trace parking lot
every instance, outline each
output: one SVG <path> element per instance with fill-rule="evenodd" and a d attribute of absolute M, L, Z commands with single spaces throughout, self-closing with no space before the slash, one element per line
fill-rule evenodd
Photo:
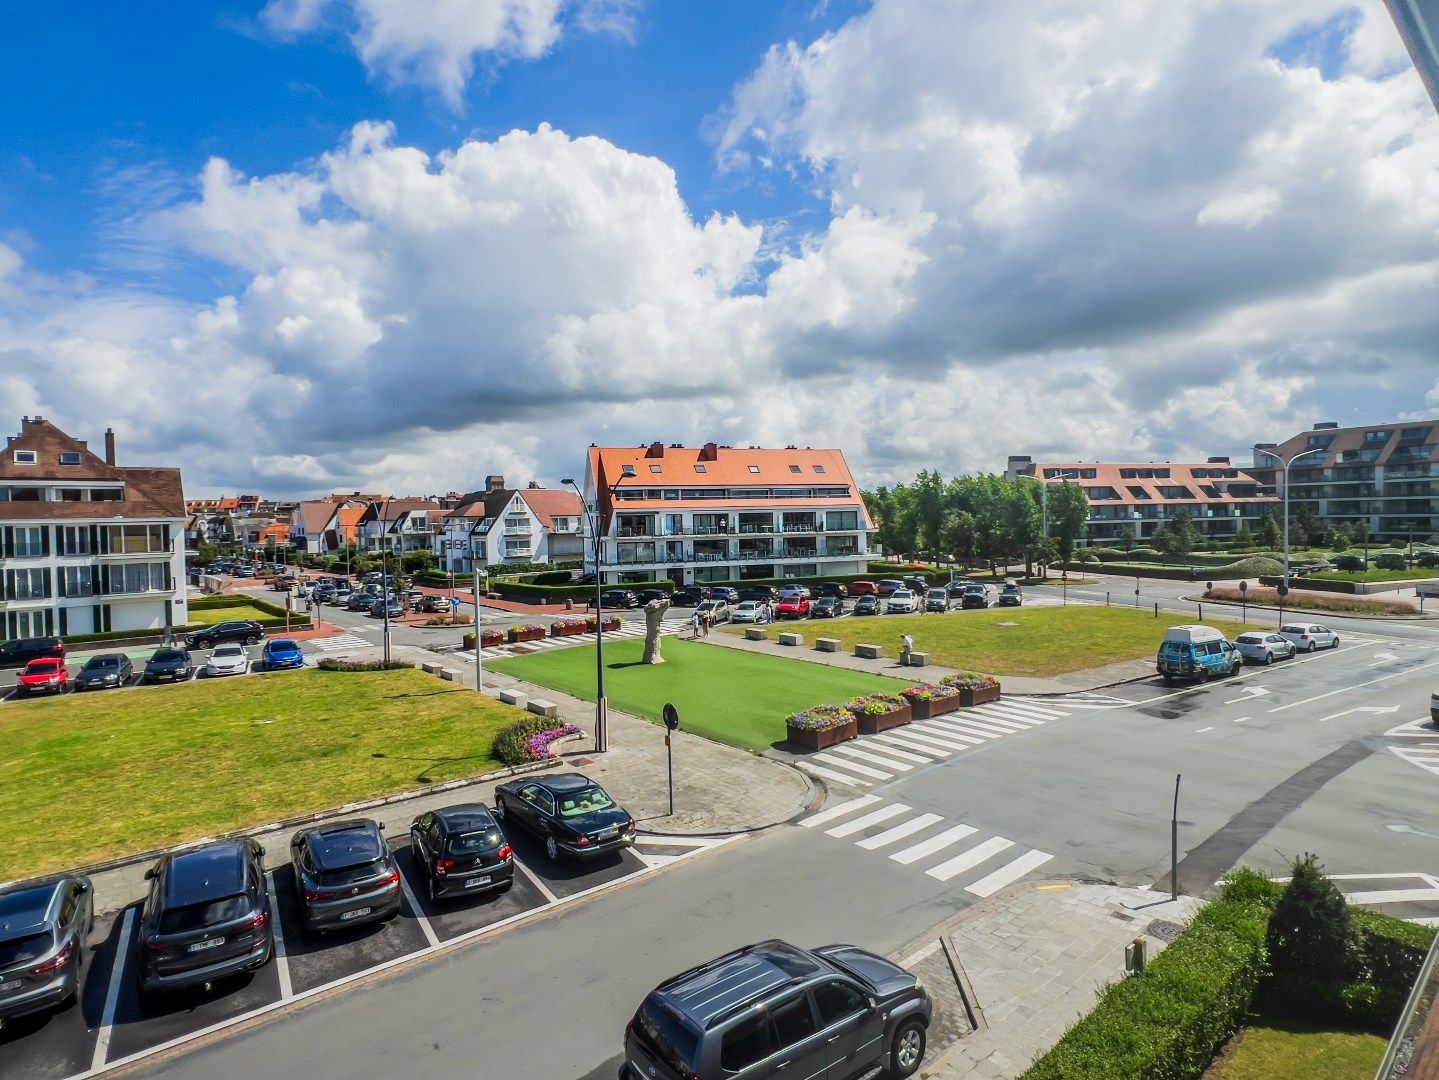
<path fill-rule="evenodd" d="M 550 862 L 539 843 L 519 829 L 509 829 L 506 836 L 514 847 L 517 873 L 509 890 L 431 903 L 426 896 L 423 875 L 412 864 L 408 838 L 391 842 L 401 871 L 404 902 L 399 916 L 384 924 L 361 926 L 316 939 L 301 933 L 293 879 L 289 866 L 273 867 L 267 875 L 276 930 L 276 958 L 259 971 L 154 1002 L 140 998 L 134 950 L 141 905 L 137 903 L 96 918 L 85 963 L 83 991 L 77 1006 L 58 1014 L 17 1019 L 0 1030 L 0 1055 L 7 1080 L 56 1080 L 113 1069 L 217 1029 L 255 1017 L 421 956 L 458 946 L 515 922 L 574 903 L 621 881 L 657 871 L 732 840 L 641 836 L 634 847 L 589 862 Z"/>

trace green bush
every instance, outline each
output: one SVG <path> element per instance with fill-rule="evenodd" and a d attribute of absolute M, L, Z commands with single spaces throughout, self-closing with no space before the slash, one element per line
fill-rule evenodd
<path fill-rule="evenodd" d="M 1366 569 L 1364 560 L 1361 556 L 1347 553 L 1337 555 L 1331 560 L 1335 569 L 1347 572 L 1361 572 Z"/>
<path fill-rule="evenodd" d="M 1202 908 L 1183 933 L 1150 964 L 1146 974 L 1107 986 L 1094 1009 L 1072 1026 L 1054 1047 L 1022 1075 L 1025 1080 L 1192 1080 L 1203 1075 L 1217 1050 L 1234 1033 L 1248 1011 L 1265 968 L 1267 911 L 1262 905 L 1221 900 Z"/>
<path fill-rule="evenodd" d="M 1116 561 L 1123 560 L 1127 554 L 1120 548 L 1097 546 L 1091 546 L 1084 549 L 1085 553 L 1092 555 L 1101 562 Z"/>
<path fill-rule="evenodd" d="M 532 736 L 544 731 L 564 726 L 560 721 L 536 716 L 520 720 L 497 733 L 493 745 L 493 755 L 504 764 L 514 766 L 524 764 L 532 760 L 529 747 L 529 741 Z"/>
<path fill-rule="evenodd" d="M 1374 561 L 1376 568 L 1385 570 L 1402 571 L 1408 569 L 1407 560 L 1403 554 L 1384 552 L 1376 556 Z"/>
<path fill-rule="evenodd" d="M 342 672 L 367 672 L 406 669 L 413 669 L 415 665 L 412 661 L 392 660 L 387 662 L 383 660 L 359 661 L 334 658 L 322 658 L 317 665 L 320 670 Z"/>
<path fill-rule="evenodd" d="M 1357 972 L 1360 949 L 1358 935 L 1343 895 L 1323 871 L 1323 866 L 1311 852 L 1294 859 L 1291 877 L 1274 909 L 1269 925 L 1267 943 L 1274 972 L 1312 981 L 1329 979 L 1346 981 Z"/>

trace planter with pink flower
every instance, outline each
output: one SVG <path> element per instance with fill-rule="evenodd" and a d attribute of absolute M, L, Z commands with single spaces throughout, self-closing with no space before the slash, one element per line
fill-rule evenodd
<path fill-rule="evenodd" d="M 818 751 L 856 737 L 858 731 L 856 717 L 842 706 L 818 705 L 789 716 L 786 721 L 787 738 L 791 748 L 798 750 Z"/>
<path fill-rule="evenodd" d="M 906 688 L 901 694 L 910 703 L 915 720 L 926 720 L 959 709 L 961 705 L 961 691 L 956 687 L 940 683 L 936 684 L 923 684 Z"/>
<path fill-rule="evenodd" d="M 623 624 L 622 617 L 615 615 L 604 615 L 603 619 L 602 628 L 606 633 L 618 630 Z M 593 633 L 597 632 L 597 623 L 594 615 L 585 616 L 586 632 Z"/>
<path fill-rule="evenodd" d="M 547 635 L 547 628 L 542 624 L 521 624 L 508 628 L 508 641 L 512 643 L 527 642 L 542 639 Z"/>
<path fill-rule="evenodd" d="M 1001 695 L 1001 686 L 999 680 L 992 675 L 972 672 L 962 672 L 942 678 L 941 683 L 960 690 L 960 707 L 971 707 L 999 700 Z"/>
<path fill-rule="evenodd" d="M 550 636 L 555 637 L 564 637 L 587 633 L 587 620 L 582 617 L 570 617 L 556 620 L 550 624 Z"/>
<path fill-rule="evenodd" d="M 904 697 L 884 694 L 872 694 L 853 698 L 843 707 L 856 717 L 859 732 L 866 734 L 876 734 L 911 722 L 913 715 L 910 703 Z"/>

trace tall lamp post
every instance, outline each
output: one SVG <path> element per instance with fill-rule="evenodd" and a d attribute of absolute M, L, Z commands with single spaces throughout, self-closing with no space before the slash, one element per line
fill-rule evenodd
<path fill-rule="evenodd" d="M 388 560 L 389 545 L 388 528 L 388 512 L 390 501 L 387 497 L 382 513 L 380 535 L 382 547 L 382 564 L 381 599 L 383 626 L 383 656 L 386 666 L 391 662 L 391 643 L 388 612 L 390 602 Z"/>
<path fill-rule="evenodd" d="M 1327 452 L 1327 448 L 1317 448 L 1306 450 L 1294 455 L 1287 460 L 1271 451 L 1256 447 L 1254 451 L 1271 458 L 1282 466 L 1284 479 L 1283 491 L 1283 584 L 1287 590 L 1290 580 L 1289 516 L 1289 496 L 1290 492 L 1289 475 L 1290 466 L 1300 458 L 1313 454 L 1322 454 Z"/>
<path fill-rule="evenodd" d="M 593 545 L 596 591 L 595 599 L 597 699 L 596 704 L 596 752 L 606 752 L 608 743 L 607 706 L 603 652 L 604 637 L 602 600 L 603 576 L 601 571 L 602 541 L 600 529 L 600 510 L 598 500 L 592 515 L 586 508 L 585 516 L 590 522 Z M 564 478 L 561 484 L 573 488 L 584 506 L 584 495 L 573 478 Z M 612 497 L 620 485 L 617 481 L 609 490 Z"/>

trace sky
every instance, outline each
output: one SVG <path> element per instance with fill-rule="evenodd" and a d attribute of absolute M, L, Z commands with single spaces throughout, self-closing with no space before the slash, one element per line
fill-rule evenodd
<path fill-rule="evenodd" d="M 298 0 L 109 4 L 54 0 L 11 13 L 0 66 L 0 428 L 40 414 L 82 439 L 116 428 L 121 463 L 182 466 L 187 494 L 471 491 L 489 474 L 550 485 L 579 474 L 590 442 L 839 446 L 866 488 L 935 467 L 945 474 L 1003 469 L 1007 455 L 1138 461 L 1237 455 L 1323 421 L 1366 425 L 1439 413 L 1439 123 L 1380 0 L 1093 0 L 873 0 Z"/>

